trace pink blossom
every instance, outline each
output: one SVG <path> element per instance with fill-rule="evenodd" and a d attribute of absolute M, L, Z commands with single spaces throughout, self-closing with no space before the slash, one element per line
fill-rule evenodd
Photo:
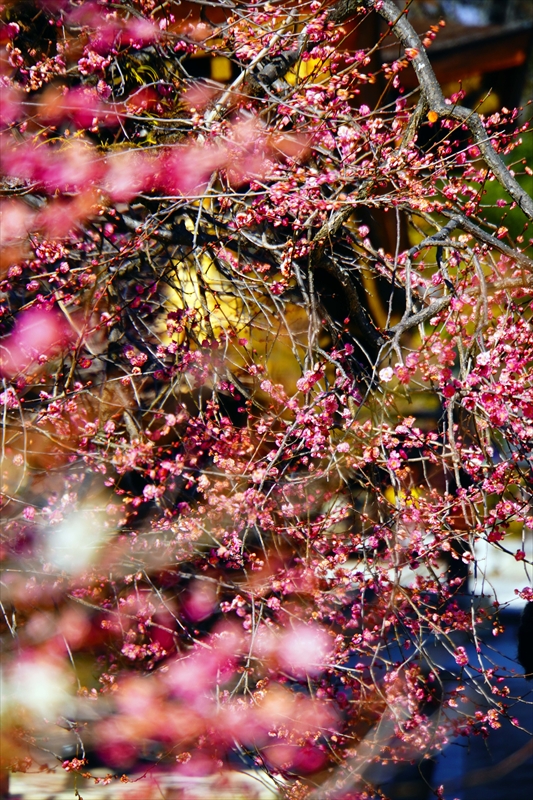
<path fill-rule="evenodd" d="M 411 378 L 411 371 L 406 366 L 400 364 L 400 365 L 396 366 L 395 371 L 396 376 L 401 384 L 406 384 L 410 382 Z"/>
<path fill-rule="evenodd" d="M 11 387 L 9 387 L 0 393 L 0 404 L 5 406 L 8 408 L 17 408 L 19 403 L 15 390 Z"/>
<path fill-rule="evenodd" d="M 158 28 L 149 20 L 145 18 L 131 17 L 125 25 L 120 35 L 122 45 L 132 44 L 135 49 L 139 49 L 157 40 L 160 35 Z"/>
<path fill-rule="evenodd" d="M 149 773 L 168 767 L 182 777 L 211 775 L 215 795 L 237 750 L 246 752 L 290 796 L 308 792 L 373 796 L 378 789 L 354 777 L 365 759 L 407 762 L 472 731 L 488 737 L 498 727 L 509 694 L 490 632 L 501 633 L 487 549 L 494 549 L 499 564 L 529 560 L 514 534 L 533 528 L 528 489 L 533 462 L 533 338 L 528 233 L 493 215 L 519 204 L 515 196 L 487 207 L 482 188 L 498 180 L 484 154 L 491 145 L 507 159 L 525 128 L 507 108 L 485 119 L 452 119 L 463 90 L 447 101 L 451 119 L 415 118 L 416 94 L 401 89 L 411 51 L 380 66 L 397 93 L 390 105 L 360 105 L 378 74 L 372 48 L 347 52 L 355 19 L 339 28 L 320 0 L 307 3 L 303 31 L 294 28 L 283 3 L 234 3 L 203 18 L 175 3 L 39 0 L 36 14 L 0 28 L 3 59 L 1 159 L 3 176 L 0 329 L 4 529 L 1 545 L 6 635 L 1 667 L 9 688 L 6 741 L 16 743 L 5 769 L 30 769 L 32 751 L 17 753 L 21 737 L 47 741 L 54 720 L 76 714 L 84 743 L 106 762 L 106 772 L 139 772 L 138 758 L 155 757 Z M 249 64 L 262 57 L 230 86 L 193 77 L 198 70 L 232 54 Z M 303 33 L 311 44 L 293 71 L 271 84 L 264 77 Z M 432 646 L 450 649 L 458 680 L 440 682 L 428 669 Z M 96 685 L 77 686 L 72 664 L 90 666 Z M 444 132 L 430 148 L 415 134 L 430 124 Z M 64 771 L 80 772 L 88 767 L 80 757 L 63 760 Z M 405 209 L 414 217 L 416 242 L 407 237 Z M 393 14 L 392 4 L 375 0 L 376 14 Z M 533 600 L 531 588 L 515 589 L 522 602 Z M 13 684 L 21 657 L 28 667 Z"/>
<path fill-rule="evenodd" d="M 323 372 L 319 369 L 314 370 L 310 370 L 305 373 L 304 376 L 296 381 L 296 386 L 300 392 L 309 392 L 316 383 L 323 377 Z"/>
<path fill-rule="evenodd" d="M 489 353 L 487 352 L 480 352 L 476 357 L 476 362 L 481 366 L 485 366 L 489 364 L 490 362 L 491 357 Z"/>
<path fill-rule="evenodd" d="M 396 450 L 392 450 L 389 457 L 387 460 L 387 466 L 390 470 L 394 471 L 400 469 L 402 465 L 402 460 L 400 454 Z"/>
<path fill-rule="evenodd" d="M 86 47 L 84 56 L 78 60 L 78 66 L 79 70 L 82 75 L 89 75 L 103 71 L 111 62 L 111 58 L 102 56 L 94 50 Z"/>
<path fill-rule="evenodd" d="M 2 246 L 15 241 L 24 239 L 32 228 L 36 215 L 34 211 L 22 201 L 16 200 L 9 201 L 0 201 L 0 208 L 1 219 L 0 232 L 0 243 Z"/>
<path fill-rule="evenodd" d="M 329 661 L 332 650 L 331 640 L 323 629 L 316 625 L 299 623 L 294 627 L 288 629 L 282 636 L 277 649 L 277 657 L 284 668 L 301 678 L 306 675 L 316 675 L 325 669 Z"/>
<path fill-rule="evenodd" d="M 184 605 L 185 612 L 191 620 L 198 622 L 209 617 L 214 611 L 216 607 L 216 595 L 213 585 L 207 582 L 195 581 L 190 588 L 190 594 Z"/>
<path fill-rule="evenodd" d="M 166 192 L 180 195 L 200 194 L 212 173 L 226 164 L 227 156 L 224 149 L 217 147 L 209 148 L 192 145 L 176 147 L 170 150 L 160 163 L 160 169 L 155 178 L 156 183 Z"/>
<path fill-rule="evenodd" d="M 23 97 L 22 93 L 16 88 L 4 83 L 0 76 L 0 122 L 5 126 L 11 125 L 23 115 L 23 110 L 21 104 Z"/>
<path fill-rule="evenodd" d="M 114 152 L 105 160 L 105 176 L 102 182 L 102 187 L 114 202 L 127 202 L 137 195 L 151 184 L 157 166 L 153 159 L 145 154 L 127 150 L 120 152 Z"/>
<path fill-rule="evenodd" d="M 69 339 L 70 335 L 61 317 L 53 311 L 47 312 L 37 309 L 31 309 L 18 315 L 13 332 L 2 342 L 1 349 L 2 353 L 1 370 L 2 375 L 12 377 L 28 368 L 42 357 L 47 357 L 58 351 L 62 343 Z"/>

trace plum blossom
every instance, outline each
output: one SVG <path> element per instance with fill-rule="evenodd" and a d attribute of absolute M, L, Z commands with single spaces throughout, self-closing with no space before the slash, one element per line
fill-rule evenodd
<path fill-rule="evenodd" d="M 388 382 L 392 380 L 394 376 L 394 371 L 391 367 L 388 367 L 381 369 L 379 373 L 380 380 L 384 382 Z"/>

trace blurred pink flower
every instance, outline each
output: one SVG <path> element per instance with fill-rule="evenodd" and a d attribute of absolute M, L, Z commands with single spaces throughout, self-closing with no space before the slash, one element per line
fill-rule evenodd
<path fill-rule="evenodd" d="M 118 125 L 118 115 L 112 106 L 102 101 L 102 87 L 75 87 L 68 90 L 64 87 L 51 86 L 43 93 L 40 104 L 39 115 L 46 122 L 56 124 L 65 119 L 72 120 L 79 129 L 92 127 L 99 122 L 105 122 L 106 126 Z M 105 87 L 105 82 L 99 82 Z"/>
<path fill-rule="evenodd" d="M 200 581 L 194 581 L 190 589 L 190 595 L 184 603 L 184 610 L 189 619 L 196 622 L 206 619 L 212 614 L 216 606 L 216 594 L 214 588 L 211 584 Z"/>
<path fill-rule="evenodd" d="M 144 153 L 131 151 L 114 152 L 105 159 L 105 175 L 102 181 L 102 187 L 113 202 L 128 202 L 150 185 L 157 164 Z"/>
<path fill-rule="evenodd" d="M 310 137 L 302 134 L 288 134 L 284 135 L 273 135 L 269 136 L 268 143 L 272 150 L 276 154 L 280 154 L 290 159 L 296 159 L 301 160 L 307 157 L 310 152 Z"/>
<path fill-rule="evenodd" d="M 263 751 L 271 765 L 278 768 L 296 770 L 297 772 L 306 774 L 316 772 L 324 767 L 327 760 L 326 756 L 317 746 L 310 744 L 299 746 L 295 744 L 289 744 L 281 742 L 265 746 Z"/>
<path fill-rule="evenodd" d="M 0 124 L 8 126 L 12 124 L 20 118 L 22 110 L 21 106 L 23 94 L 18 90 L 2 82 L 3 78 L 0 78 Z"/>
<path fill-rule="evenodd" d="M 161 34 L 158 28 L 149 20 L 145 18 L 132 17 L 126 23 L 120 35 L 120 41 L 123 46 L 132 45 L 136 50 L 155 41 Z"/>
<path fill-rule="evenodd" d="M 195 82 L 190 86 L 182 96 L 181 99 L 189 109 L 194 108 L 198 110 L 203 110 L 220 91 L 221 89 L 201 82 Z"/>
<path fill-rule="evenodd" d="M 13 332 L 2 341 L 0 345 L 1 358 L 0 365 L 0 372 L 3 376 L 11 378 L 37 361 L 42 357 L 46 358 L 54 352 L 57 352 L 67 336 L 67 331 L 60 317 L 54 312 L 48 312 L 38 309 L 32 309 L 19 314 Z"/>
<path fill-rule="evenodd" d="M 82 189 L 97 182 L 102 172 L 102 163 L 91 146 L 83 143 L 78 140 L 56 152 L 50 153 L 50 151 L 43 153 L 43 158 L 41 162 L 40 178 L 48 190 L 58 190 L 62 191 L 76 189 Z"/>
<path fill-rule="evenodd" d="M 277 657 L 283 667 L 296 676 L 300 677 L 319 674 L 327 665 L 332 649 L 331 639 L 321 627 L 315 625 L 299 623 L 295 627 L 288 629 L 283 633 L 277 652 Z"/>
<path fill-rule="evenodd" d="M 176 660 L 170 667 L 166 680 L 170 684 L 173 695 L 182 699 L 197 703 L 203 707 L 210 692 L 216 686 L 224 683 L 233 675 L 235 667 L 234 653 L 229 653 L 215 647 L 211 649 L 203 648 L 197 650 L 190 655 Z"/>
<path fill-rule="evenodd" d="M 24 239 L 32 228 L 35 217 L 35 212 L 30 209 L 24 202 L 17 200 L 5 201 L 0 203 L 0 246 L 4 246 L 18 240 Z"/>
<path fill-rule="evenodd" d="M 79 223 L 94 214 L 97 198 L 93 190 L 89 189 L 78 194 L 71 199 L 58 198 L 49 202 L 35 217 L 34 228 L 42 231 L 48 239 L 63 238 Z"/>
<path fill-rule="evenodd" d="M 95 149 L 87 142 L 72 141 L 60 149 L 45 146 L 35 147 L 27 141 L 14 146 L 10 139 L 4 138 L 0 140 L 1 168 L 3 174 L 42 185 L 50 192 L 80 190 L 97 183 L 103 171 L 102 161 L 97 157 Z"/>
<path fill-rule="evenodd" d="M 188 195 L 201 193 L 213 172 L 226 165 L 227 153 L 221 147 L 203 147 L 198 145 L 180 146 L 170 150 L 160 163 L 160 172 L 157 179 L 159 187 L 170 194 L 179 194 Z"/>

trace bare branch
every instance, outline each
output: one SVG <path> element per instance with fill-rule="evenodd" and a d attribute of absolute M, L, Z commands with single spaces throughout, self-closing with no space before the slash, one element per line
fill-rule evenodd
<path fill-rule="evenodd" d="M 452 294 L 441 297 L 420 311 L 410 316 L 388 330 L 388 333 L 397 339 L 406 331 L 426 321 L 447 307 L 452 299 Z"/>

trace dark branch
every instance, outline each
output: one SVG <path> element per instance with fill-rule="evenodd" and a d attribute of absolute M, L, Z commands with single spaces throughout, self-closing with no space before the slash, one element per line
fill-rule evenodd
<path fill-rule="evenodd" d="M 325 252 L 327 243 L 331 242 L 343 224 L 350 217 L 354 210 L 352 206 L 346 206 L 323 225 L 313 239 L 315 245 L 310 258 L 310 266 L 314 269 L 320 267 L 334 277 L 342 287 L 345 293 L 350 312 L 357 321 L 362 331 L 375 346 L 380 347 L 385 344 L 385 338 L 375 327 L 361 303 L 358 292 L 349 272 L 337 263 L 334 257 L 329 257 Z"/>

